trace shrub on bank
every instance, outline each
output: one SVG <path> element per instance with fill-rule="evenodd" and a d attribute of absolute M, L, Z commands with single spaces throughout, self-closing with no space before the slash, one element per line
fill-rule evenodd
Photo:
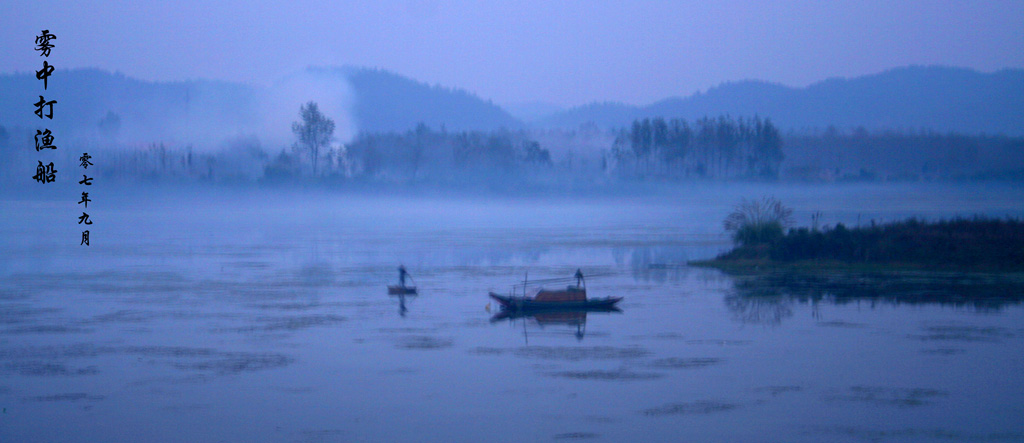
<path fill-rule="evenodd" d="M 763 229 L 762 225 L 741 226 L 734 236 L 737 246 L 734 250 L 720 256 L 718 260 L 767 260 L 776 262 L 829 261 L 852 263 L 922 265 L 926 266 L 1015 270 L 1024 270 L 1024 222 L 1018 219 L 997 219 L 977 216 L 972 218 L 959 218 L 929 222 L 912 218 L 890 223 L 851 228 L 839 223 L 833 229 L 819 230 L 804 228 L 791 229 L 784 235 L 746 234 L 742 237 L 738 234 L 745 229 Z"/>

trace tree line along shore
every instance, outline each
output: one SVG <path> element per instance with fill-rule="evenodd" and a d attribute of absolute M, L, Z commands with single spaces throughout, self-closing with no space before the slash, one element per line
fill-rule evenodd
<path fill-rule="evenodd" d="M 763 267 L 813 268 L 831 267 L 873 269 L 905 268 L 968 271 L 1024 272 L 1024 221 L 1014 218 L 995 218 L 980 216 L 931 221 L 913 218 L 880 224 L 872 222 L 866 226 L 848 227 L 841 223 L 825 229 L 802 227 L 785 229 L 791 222 L 792 211 L 774 199 L 767 198 L 760 201 L 745 201 L 725 220 L 725 227 L 732 235 L 735 247 L 712 260 L 693 262 L 691 264 L 727 268 L 758 268 Z"/>

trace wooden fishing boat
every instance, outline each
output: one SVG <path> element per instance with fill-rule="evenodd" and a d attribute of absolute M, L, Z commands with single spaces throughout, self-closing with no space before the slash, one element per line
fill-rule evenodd
<path fill-rule="evenodd" d="M 524 282 L 513 286 L 509 296 L 505 296 L 492 292 L 488 293 L 490 297 L 498 302 L 504 310 L 523 311 L 550 310 L 572 310 L 605 309 L 611 308 L 623 298 L 620 297 L 588 298 L 582 270 L 577 269 L 575 276 L 568 278 L 555 278 L 530 281 L 524 277 Z M 542 288 L 532 297 L 525 296 L 527 288 L 530 284 L 562 282 L 575 280 L 576 284 L 567 286 L 565 290 L 546 290 Z M 523 296 L 513 295 L 520 292 L 517 288 L 521 288 Z"/>
<path fill-rule="evenodd" d="M 415 286 L 388 285 L 387 287 L 389 295 L 402 295 L 417 294 L 417 290 Z"/>

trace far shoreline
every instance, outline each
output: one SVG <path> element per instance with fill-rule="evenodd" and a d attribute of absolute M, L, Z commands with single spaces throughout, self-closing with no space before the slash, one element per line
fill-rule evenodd
<path fill-rule="evenodd" d="M 780 217 L 765 221 L 765 217 L 733 226 L 736 247 L 710 260 L 690 261 L 688 265 L 719 268 L 725 271 L 746 272 L 766 270 L 814 271 L 821 270 L 869 271 L 877 272 L 922 271 L 1015 274 L 1024 274 L 1024 221 L 1015 218 L 961 217 L 946 220 L 928 221 L 912 218 L 881 224 L 848 228 L 841 223 L 826 229 L 795 228 L 783 233 L 781 220 L 788 215 L 788 210 L 775 201 L 765 200 L 778 206 Z M 757 211 L 764 211 L 755 205 L 747 205 Z"/>

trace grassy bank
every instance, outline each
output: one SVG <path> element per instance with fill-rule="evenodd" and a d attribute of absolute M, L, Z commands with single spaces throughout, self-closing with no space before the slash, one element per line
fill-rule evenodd
<path fill-rule="evenodd" d="M 712 266 L 725 269 L 778 268 L 833 268 L 875 270 L 898 268 L 903 269 L 936 269 L 970 271 L 1024 272 L 1024 222 L 1016 219 L 998 219 L 975 217 L 929 222 L 913 219 L 890 223 L 851 228 L 838 224 L 831 229 L 815 230 L 804 228 L 789 229 L 785 234 L 737 236 L 737 247 L 713 260 L 691 263 L 697 265 Z"/>

